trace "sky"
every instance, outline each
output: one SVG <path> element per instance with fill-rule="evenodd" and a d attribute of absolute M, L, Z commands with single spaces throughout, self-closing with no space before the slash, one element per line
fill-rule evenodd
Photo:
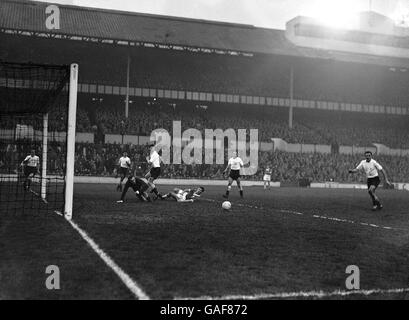
<path fill-rule="evenodd" d="M 400 21 L 402 17 L 409 18 L 409 0 L 51 0 L 47 1 L 41 0 L 39 1 L 118 10 L 183 17 L 246 24 L 275 29 L 285 29 L 285 23 L 296 16 L 301 15 L 315 17 L 330 25 L 346 21 L 354 13 L 371 9 Z"/>

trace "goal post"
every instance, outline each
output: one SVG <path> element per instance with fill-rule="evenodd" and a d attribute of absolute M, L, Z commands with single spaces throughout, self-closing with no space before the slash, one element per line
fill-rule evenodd
<path fill-rule="evenodd" d="M 44 201 L 46 199 L 46 195 L 47 179 L 46 181 L 47 173 L 47 166 L 48 144 L 48 113 L 43 114 L 43 126 L 42 147 L 42 155 L 41 160 L 42 158 L 41 175 L 41 197 Z"/>
<path fill-rule="evenodd" d="M 76 119 L 78 80 L 79 68 L 78 64 L 64 65 L 50 65 L 26 63 L 6 62 L 0 61 L 0 220 L 3 216 L 38 215 L 42 213 L 57 212 L 63 215 L 68 219 L 72 219 L 75 149 Z"/>
<path fill-rule="evenodd" d="M 65 203 L 64 214 L 65 218 L 69 220 L 72 219 L 73 196 L 74 186 L 74 172 L 75 150 L 76 122 L 77 101 L 78 81 L 78 77 L 79 69 L 78 64 L 71 64 L 70 69 L 69 95 L 68 112 L 67 139 L 66 181 L 65 196 Z"/>

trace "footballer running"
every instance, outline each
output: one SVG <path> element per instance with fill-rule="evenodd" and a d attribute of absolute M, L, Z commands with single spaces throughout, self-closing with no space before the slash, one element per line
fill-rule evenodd
<path fill-rule="evenodd" d="M 240 197 L 243 198 L 243 187 L 241 186 L 240 179 L 240 169 L 244 167 L 244 164 L 241 158 L 237 156 L 237 152 L 233 152 L 233 157 L 229 159 L 228 164 L 226 168 L 223 172 L 223 176 L 224 175 L 230 170 L 228 181 L 228 184 L 226 192 L 223 196 L 225 199 L 229 198 L 229 195 L 233 181 L 236 181 L 240 193 Z"/>
<path fill-rule="evenodd" d="M 29 155 L 22 161 L 21 166 L 23 169 L 25 180 L 23 184 L 25 190 L 29 190 L 31 185 L 31 182 L 34 177 L 39 171 L 39 165 L 40 161 L 39 157 L 35 154 L 35 150 L 33 149 Z"/>
<path fill-rule="evenodd" d="M 147 179 L 149 186 L 149 192 L 155 194 L 157 198 L 161 196 L 158 191 L 154 183 L 155 180 L 159 177 L 161 173 L 161 169 L 160 165 L 161 161 L 160 155 L 158 153 L 155 149 L 155 145 L 151 145 L 150 148 L 150 154 L 146 159 L 148 163 L 151 167 L 150 171 L 145 175 L 146 180 Z"/>
<path fill-rule="evenodd" d="M 264 189 L 266 189 L 268 183 L 268 187 L 270 190 L 271 185 L 271 181 L 272 169 L 268 166 L 267 166 L 264 172 L 263 179 L 264 185 Z"/>
<path fill-rule="evenodd" d="M 383 176 L 386 185 L 390 186 L 391 184 L 388 179 L 386 172 L 380 164 L 372 158 L 372 151 L 365 151 L 365 158 L 367 159 L 361 161 L 358 166 L 354 169 L 350 169 L 348 173 L 356 173 L 362 170 L 366 173 L 367 181 L 368 192 L 372 200 L 373 206 L 372 211 L 381 210 L 383 207 L 378 196 L 375 194 L 376 190 L 380 183 L 379 172 L 381 172 Z"/>
<path fill-rule="evenodd" d="M 122 185 L 123 181 L 128 174 L 128 172 L 131 166 L 131 161 L 129 157 L 128 156 L 127 152 L 124 152 L 121 158 L 119 159 L 118 164 L 119 167 L 117 172 L 120 177 L 120 179 L 119 183 L 117 187 L 117 191 L 122 191 Z"/>

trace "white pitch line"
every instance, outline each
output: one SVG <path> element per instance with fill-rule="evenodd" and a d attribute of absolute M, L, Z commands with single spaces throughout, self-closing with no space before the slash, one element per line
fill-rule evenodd
<path fill-rule="evenodd" d="M 64 216 L 60 211 L 56 211 L 56 210 L 53 212 L 60 216 Z"/>
<path fill-rule="evenodd" d="M 91 247 L 94 251 L 105 263 L 120 279 L 127 288 L 131 291 L 134 296 L 140 300 L 150 300 L 149 296 L 145 293 L 137 283 L 116 264 L 109 255 L 104 252 L 95 242 L 92 238 L 89 237 L 87 233 L 83 230 L 75 223 L 71 220 L 66 219 L 70 224 L 81 236 Z"/>
<path fill-rule="evenodd" d="M 359 290 L 351 290 L 347 291 L 343 290 L 338 290 L 330 292 L 318 291 L 306 291 L 292 292 L 276 293 L 266 294 L 244 295 L 229 295 L 216 297 L 206 296 L 185 298 L 179 297 L 175 297 L 174 300 L 252 300 L 271 299 L 306 298 L 320 298 L 339 297 L 343 297 L 353 295 L 359 295 L 368 296 L 376 294 L 390 294 L 409 293 L 409 288 L 398 288 L 394 289 L 381 289 Z"/>
<path fill-rule="evenodd" d="M 359 222 L 351 220 L 343 219 L 334 217 L 330 217 L 321 215 L 315 215 L 317 214 L 313 215 L 312 216 L 314 218 L 332 221 L 336 222 L 353 224 L 358 225 L 360 225 L 368 227 L 381 229 L 388 230 L 399 230 L 399 229 L 386 226 L 382 226 L 363 222 Z M 283 213 L 287 213 L 297 215 L 311 216 L 307 214 L 300 212 L 291 210 L 281 209 L 272 209 L 272 210 Z M 244 207 L 252 209 L 255 209 L 268 210 L 262 207 L 259 207 L 246 204 L 237 204 L 237 206 L 242 207 Z M 216 200 L 212 199 L 208 199 L 204 198 L 203 200 L 205 200 L 211 202 L 216 202 Z"/>

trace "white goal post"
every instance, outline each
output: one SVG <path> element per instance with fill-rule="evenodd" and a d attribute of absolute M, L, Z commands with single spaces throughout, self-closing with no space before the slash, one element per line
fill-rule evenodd
<path fill-rule="evenodd" d="M 67 127 L 67 144 L 66 167 L 65 206 L 64 211 L 64 215 L 66 219 L 71 220 L 72 218 L 73 199 L 74 183 L 74 172 L 75 150 L 76 122 L 77 100 L 78 82 L 78 78 L 79 68 L 78 64 L 71 64 L 70 69 L 69 94 L 68 126 Z"/>
<path fill-rule="evenodd" d="M 42 135 L 43 133 L 42 140 L 42 164 L 41 169 L 42 167 L 41 174 L 41 197 L 44 201 L 46 198 L 46 187 L 47 182 L 46 180 L 47 170 L 47 166 L 48 144 L 48 113 L 47 113 L 43 115 L 43 130 Z"/>

